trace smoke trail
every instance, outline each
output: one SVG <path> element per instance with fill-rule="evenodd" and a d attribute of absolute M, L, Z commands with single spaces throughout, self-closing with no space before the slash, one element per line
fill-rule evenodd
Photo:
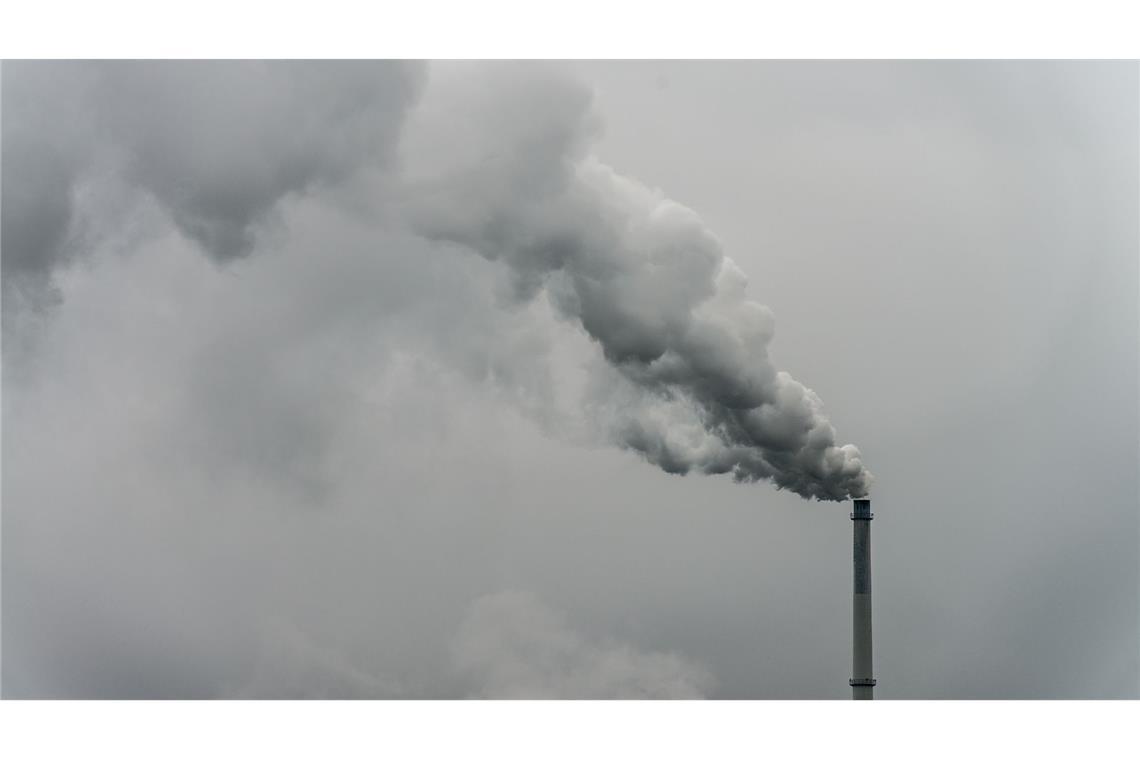
<path fill-rule="evenodd" d="M 415 194 L 413 222 L 422 235 L 472 248 L 487 259 L 503 262 L 511 271 L 519 298 L 529 298 L 544 287 L 557 310 L 581 324 L 627 387 L 611 388 L 611 426 L 617 441 L 669 473 L 731 473 L 737 481 L 767 480 L 810 499 L 839 500 L 866 495 L 872 479 L 854 445 L 839 445 L 817 394 L 773 367 L 767 351 L 774 332 L 771 311 L 746 297 L 746 278 L 694 212 L 596 160 L 587 152 L 593 128 L 589 93 L 574 83 L 537 69 L 483 70 L 475 79 L 437 86 L 444 106 L 428 97 L 420 108 L 438 123 L 461 123 L 472 139 L 445 152 L 422 150 L 409 169 Z"/>
<path fill-rule="evenodd" d="M 590 141 L 597 127 L 587 89 L 542 65 L 437 67 L 420 103 L 408 111 L 421 89 L 420 68 L 382 62 L 304 63 L 223 62 L 5 65 L 4 188 L 3 251 L 4 286 L 43 282 L 91 245 L 76 243 L 72 222 L 75 181 L 100 163 L 123 182 L 157 201 L 180 231 L 223 266 L 255 249 L 258 229 L 284 199 L 343 181 L 364 167 L 385 173 L 384 199 L 372 199 L 380 225 L 406 226 L 428 239 L 459 244 L 507 267 L 517 299 L 530 299 L 543 290 L 559 313 L 575 322 L 599 345 L 607 366 L 591 401 L 612 438 L 667 472 L 731 473 L 738 481 L 769 480 L 806 497 L 838 500 L 866 495 L 871 481 L 855 446 L 841 446 L 816 394 L 773 366 L 767 353 L 774 326 L 770 311 L 745 296 L 746 278 L 695 213 L 590 156 Z"/>

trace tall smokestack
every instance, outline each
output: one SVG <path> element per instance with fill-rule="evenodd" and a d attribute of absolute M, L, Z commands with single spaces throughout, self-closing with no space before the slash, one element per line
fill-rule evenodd
<path fill-rule="evenodd" d="M 849 682 L 852 687 L 852 698 L 871 700 L 876 681 L 873 677 L 871 572 L 870 549 L 870 522 L 873 518 L 869 499 L 856 499 L 851 517 L 853 524 L 853 575 L 854 579 L 853 594 L 853 674 Z"/>

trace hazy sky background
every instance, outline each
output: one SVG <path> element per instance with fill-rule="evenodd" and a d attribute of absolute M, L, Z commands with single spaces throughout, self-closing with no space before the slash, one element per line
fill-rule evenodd
<path fill-rule="evenodd" d="M 504 261 L 488 261 L 445 234 L 475 203 L 527 206 L 544 168 L 593 157 L 696 211 L 749 278 L 748 295 L 775 312 L 772 362 L 820 394 L 841 442 L 855 443 L 872 473 L 877 698 L 1099 698 L 1140 696 L 1140 441 L 1138 437 L 1138 66 L 1133 63 L 588 63 L 256 66 L 3 64 L 3 696 L 214 697 L 706 696 L 728 698 L 849 698 L 852 534 L 848 504 L 816 501 L 724 476 L 671 476 L 606 441 L 590 400 L 600 377 L 598 347 L 539 290 L 533 299 Z M 419 192 L 437 176 L 454 179 L 427 204 Z"/>

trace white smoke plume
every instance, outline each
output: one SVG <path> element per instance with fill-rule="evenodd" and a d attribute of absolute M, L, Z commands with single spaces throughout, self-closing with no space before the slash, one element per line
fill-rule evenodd
<path fill-rule="evenodd" d="M 872 481 L 855 446 L 840 444 L 816 394 L 771 364 L 768 349 L 773 336 L 773 315 L 746 295 L 747 279 L 693 211 L 605 165 L 590 153 L 597 126 L 588 89 L 550 69 L 533 64 L 441 67 L 424 88 L 421 67 L 393 63 L 169 62 L 5 65 L 3 260 L 6 297 L 25 282 L 37 286 L 85 250 L 71 217 L 76 186 L 96 168 L 156 202 L 185 236 L 221 265 L 258 250 L 260 232 L 282 200 L 371 173 L 384 176 L 381 186 L 361 184 L 377 223 L 473 251 L 509 270 L 514 298 L 526 301 L 544 292 L 556 311 L 588 333 L 605 359 L 585 405 L 613 440 L 669 473 L 729 473 L 739 481 L 767 480 L 810 499 L 839 500 L 866 495 Z"/>

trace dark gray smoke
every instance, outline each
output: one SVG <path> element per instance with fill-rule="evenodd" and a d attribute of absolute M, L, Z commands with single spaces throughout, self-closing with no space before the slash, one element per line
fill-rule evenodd
<path fill-rule="evenodd" d="M 586 405 L 613 439 L 669 473 L 730 473 L 739 481 L 767 480 L 809 498 L 839 500 L 866 495 L 871 480 L 854 445 L 841 446 L 816 394 L 773 366 L 768 353 L 774 326 L 770 310 L 746 297 L 746 278 L 694 212 L 593 158 L 589 142 L 596 129 L 587 89 L 540 65 L 446 67 L 438 71 L 423 101 L 407 116 L 423 80 L 420 66 L 367 62 L 211 62 L 6 64 L 4 68 L 4 184 L 3 259 L 5 283 L 46 283 L 55 269 L 91 247 L 74 224 L 73 201 L 80 178 L 99 174 L 157 202 L 180 231 L 217 262 L 231 261 L 253 251 L 260 231 L 282 199 L 345 180 L 367 168 L 386 170 L 388 198 L 370 204 L 385 220 L 433 240 L 459 244 L 507 267 L 519 300 L 545 293 L 559 314 L 578 323 L 600 348 L 605 360 Z M 400 168 L 391 166 L 401 129 Z"/>
<path fill-rule="evenodd" d="M 251 253 L 257 226 L 265 222 L 280 199 L 338 181 L 367 166 L 386 162 L 404 117 L 424 78 L 422 65 L 388 62 L 295 62 L 226 61 L 70 62 L 5 62 L 3 68 L 3 265 L 6 284 L 42 283 L 54 269 L 92 246 L 77 234 L 72 216 L 76 186 L 85 176 L 97 173 L 149 194 L 164 207 L 180 230 L 216 260 L 225 261 Z"/>
<path fill-rule="evenodd" d="M 478 77 L 438 82 L 421 107 L 427 125 L 462 124 L 463 134 L 444 151 L 414 148 L 418 136 L 434 147 L 442 143 L 428 127 L 410 132 L 414 222 L 423 235 L 469 247 L 488 259 L 503 262 L 513 274 L 518 297 L 528 298 L 544 288 L 560 313 L 575 320 L 599 345 L 618 382 L 600 383 L 599 403 L 618 442 L 670 473 L 730 473 L 739 481 L 770 480 L 805 497 L 836 501 L 867 495 L 871 480 L 854 445 L 840 445 L 815 393 L 772 365 L 767 350 L 774 334 L 771 311 L 746 296 L 746 278 L 694 212 L 591 157 L 588 148 L 593 126 L 589 93 L 574 83 L 537 69 L 490 69 Z"/>

